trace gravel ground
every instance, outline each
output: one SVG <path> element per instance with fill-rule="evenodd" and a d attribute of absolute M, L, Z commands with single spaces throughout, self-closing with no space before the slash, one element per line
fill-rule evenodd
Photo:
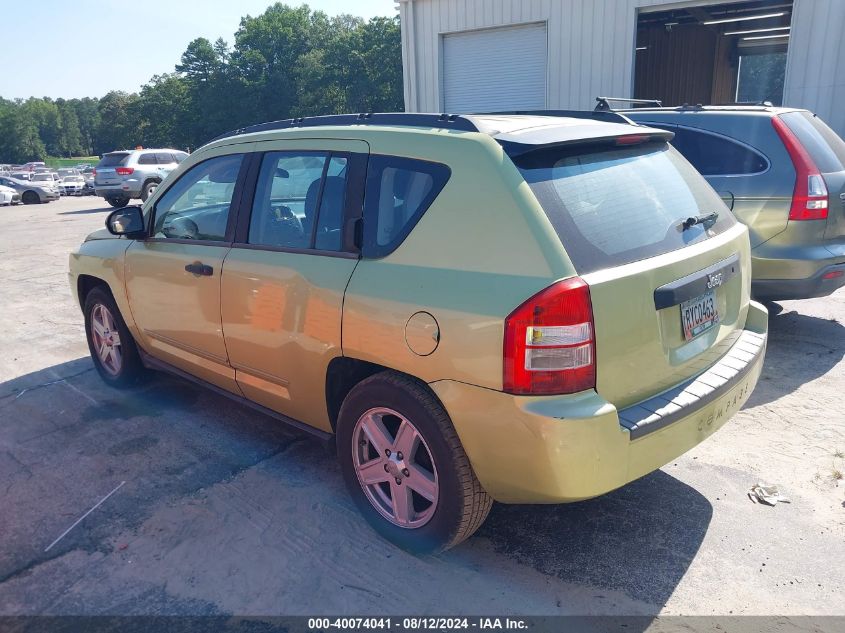
<path fill-rule="evenodd" d="M 0 208 L 0 463 L 0 614 L 480 614 L 845 614 L 845 486 L 841 479 L 845 466 L 845 290 L 825 299 L 783 303 L 781 313 L 771 316 L 769 349 L 761 382 L 743 410 L 714 437 L 668 466 L 602 498 L 565 506 L 497 506 L 475 538 L 442 556 L 413 557 L 379 539 L 360 518 L 346 494 L 336 462 L 322 445 L 217 395 L 164 376 L 128 393 L 112 390 L 99 381 L 87 354 L 81 314 L 67 287 L 67 253 L 89 232 L 101 227 L 108 210 L 99 198 L 80 198 L 35 206 Z M 772 507 L 752 504 L 745 491 L 759 480 L 781 484 L 793 502 Z M 118 485 L 119 489 L 55 545 L 50 544 L 90 508 Z"/>

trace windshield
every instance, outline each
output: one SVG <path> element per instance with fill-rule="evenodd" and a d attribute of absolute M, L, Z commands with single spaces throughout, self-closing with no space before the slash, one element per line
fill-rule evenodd
<path fill-rule="evenodd" d="M 583 274 L 636 261 L 668 252 L 705 240 L 735 224 L 733 216 L 713 189 L 677 151 L 663 141 L 633 147 L 611 148 L 549 148 L 518 157 L 515 162 L 538 199 L 577 270 Z M 715 222 L 685 223 L 688 218 L 712 214 L 717 211 Z"/>
<path fill-rule="evenodd" d="M 50 174 L 35 174 L 32 178 L 33 181 L 52 181 L 53 179 L 52 175 Z"/>

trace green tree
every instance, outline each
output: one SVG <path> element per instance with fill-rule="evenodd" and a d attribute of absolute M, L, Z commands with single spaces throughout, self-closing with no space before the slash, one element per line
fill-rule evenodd
<path fill-rule="evenodd" d="M 94 153 L 101 154 L 112 150 L 130 148 L 134 147 L 141 141 L 142 129 L 138 104 L 139 98 L 137 94 L 131 94 L 121 91 L 111 91 L 99 100 L 99 120 L 94 145 Z"/>
<path fill-rule="evenodd" d="M 190 102 L 187 82 L 177 74 L 155 75 L 151 81 L 142 88 L 138 102 L 143 135 L 139 140 L 144 146 L 155 147 L 170 147 L 185 148 L 191 145 L 185 123 L 189 115 Z"/>

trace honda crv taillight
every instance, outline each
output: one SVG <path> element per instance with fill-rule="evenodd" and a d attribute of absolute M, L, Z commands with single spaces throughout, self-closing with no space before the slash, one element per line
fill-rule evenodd
<path fill-rule="evenodd" d="M 513 394 L 561 394 L 574 393 L 595 387 L 596 372 L 594 327 L 589 287 L 580 277 L 574 277 L 554 284 L 530 298 L 512 312 L 505 320 L 503 390 Z"/>
<path fill-rule="evenodd" d="M 796 180 L 789 215 L 789 220 L 813 220 L 826 219 L 828 215 L 828 190 L 820 172 L 809 154 L 796 136 L 779 116 L 774 116 L 772 120 L 772 125 L 782 141 L 793 163 L 796 173 Z"/>

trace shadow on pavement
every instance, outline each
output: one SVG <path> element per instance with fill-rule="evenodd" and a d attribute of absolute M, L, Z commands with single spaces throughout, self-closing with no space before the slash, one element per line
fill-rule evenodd
<path fill-rule="evenodd" d="M 61 216 L 70 215 L 83 215 L 108 212 L 113 210 L 113 207 L 109 206 L 107 207 L 102 207 L 91 209 L 87 209 L 71 211 L 61 212 L 56 215 L 63 215 Z"/>
<path fill-rule="evenodd" d="M 0 595 L 4 581 L 19 579 L 41 565 L 81 550 L 93 555 L 121 556 L 113 550 L 115 535 L 140 528 L 159 507 L 184 503 L 191 495 L 226 482 L 259 463 L 283 455 L 283 468 L 266 467 L 264 472 L 282 496 L 311 485 L 330 500 L 315 499 L 308 511 L 315 516 L 290 516 L 284 521 L 304 525 L 327 518 L 316 508 L 337 506 L 358 519 L 346 497 L 334 455 L 275 421 L 189 383 L 159 374 L 143 386 L 121 392 L 107 387 L 99 379 L 89 358 L 81 358 L 0 384 L 0 480 L 5 490 L 4 510 L 0 517 Z M 577 587 L 581 602 L 586 598 L 599 609 L 611 609 L 612 600 L 602 604 L 602 592 L 625 596 L 660 609 L 680 582 L 704 539 L 712 516 L 711 505 L 699 492 L 660 470 L 601 498 L 560 506 L 496 506 L 475 541 L 437 557 L 439 573 L 422 575 L 423 594 L 453 583 L 447 570 L 465 567 L 467 561 L 489 580 L 488 592 L 505 586 L 529 596 L 536 588 L 503 575 L 499 582 L 494 577 L 514 562 Z M 48 552 L 43 550 L 80 512 L 125 479 L 127 485 L 86 522 Z M 360 521 L 361 538 L 349 540 L 350 547 L 393 551 Z M 201 518 L 212 532 L 233 519 L 211 513 Z M 246 566 L 241 582 L 260 582 L 257 570 Z M 568 588 L 561 584 L 558 609 L 568 609 Z M 382 570 L 371 570 L 375 577 L 391 575 L 387 563 Z M 191 530 L 177 524 L 171 527 L 188 537 Z M 334 556 L 355 558 L 341 546 Z M 144 612 L 145 604 L 133 604 L 134 612 Z M 424 557 L 416 564 L 429 568 Z"/>
<path fill-rule="evenodd" d="M 662 471 L 656 471 L 611 493 L 595 499 L 571 504 L 543 506 L 496 505 L 478 534 L 491 540 L 495 550 L 528 565 L 541 572 L 569 582 L 622 592 L 635 599 L 655 605 L 664 605 L 686 572 L 706 534 L 713 512 L 710 502 L 694 489 Z"/>
<path fill-rule="evenodd" d="M 759 382 L 743 409 L 748 409 L 769 403 L 793 392 L 802 385 L 828 373 L 845 356 L 845 327 L 835 320 L 811 316 L 792 311 L 782 313 L 782 306 L 771 303 L 769 321 L 769 338 L 764 366 Z"/>

